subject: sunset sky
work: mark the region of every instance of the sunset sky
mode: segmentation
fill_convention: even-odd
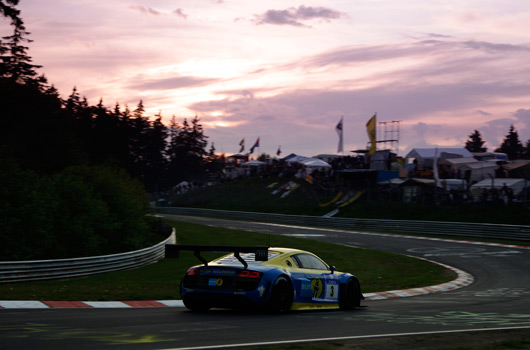
[[[366,148],[368,140],[365,123],[376,112],[378,122],[400,121],[399,154],[404,155],[413,147],[462,147],[474,129],[480,130],[489,150],[498,147],[513,123],[523,144],[530,138],[530,0],[428,0],[423,2],[404,0],[253,1],[249,0],[118,0],[104,1],[82,0],[21,0],[18,6],[31,39],[29,54],[65,99],[75,87],[93,106],[101,99],[111,109],[117,102],[133,110],[141,99],[151,117],[160,111],[168,123],[173,114],[178,121],[198,115],[210,140],[219,153],[233,154],[239,152],[239,143],[244,137],[247,151],[260,136],[260,153],[274,154],[280,144],[283,156],[292,152],[307,156],[337,152],[338,137],[334,127],[344,115],[344,152]],[[2,36],[9,30],[8,20],[1,19]],[[378,128],[378,140],[385,137],[382,128]]]

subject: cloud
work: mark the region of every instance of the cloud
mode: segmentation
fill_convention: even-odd
[[[284,10],[267,10],[263,15],[256,16],[255,21],[256,24],[288,25],[300,27],[309,27],[302,22],[303,21],[317,19],[321,19],[327,21],[334,19],[338,19],[346,16],[345,14],[334,10],[322,7],[307,7],[302,5],[297,8],[292,7]]]
[[[188,15],[185,14],[181,8],[179,8],[175,10],[174,9],[173,14],[181,18],[186,19],[188,18]]]
[[[154,15],[157,16],[162,15],[162,13],[150,7],[147,7],[141,6],[132,5],[128,7],[131,9],[136,10],[144,14]]]
[[[451,36],[443,34],[435,33],[429,33],[428,35],[429,37],[438,38],[442,38],[447,39],[451,38]]]
[[[483,116],[487,116],[486,117],[493,115],[492,114],[481,110],[477,110],[476,112],[481,115]]]
[[[525,54],[530,53],[530,47],[525,45],[517,45],[497,43],[470,41],[436,40],[422,40],[409,43],[390,44],[386,45],[358,46],[348,46],[328,51],[293,64],[299,65],[304,63],[308,68],[315,67],[322,67],[330,65],[341,65],[347,63],[376,62],[390,59],[395,60],[401,58],[411,59],[418,57],[424,60],[431,58],[439,59],[439,55],[446,55],[441,65],[438,61],[438,67],[443,66],[449,62],[462,62],[467,65],[473,61],[477,61],[477,56],[465,56],[464,54],[475,51],[479,51],[488,54],[495,52],[502,53]],[[483,60],[497,60],[498,58],[484,55]],[[291,66],[286,66],[286,68],[291,68]]]
[[[516,111],[513,115],[517,118],[517,122],[520,133],[520,137],[522,133],[523,134],[528,137],[530,137],[530,109],[523,109],[521,108]]]
[[[156,90],[177,89],[195,87],[215,82],[217,81],[217,79],[207,78],[202,78],[183,76],[175,77],[160,79],[144,79],[141,77],[137,77],[133,78],[131,83],[129,84],[129,88],[136,90]]]
[[[128,7],[133,10],[137,11],[143,14],[151,15],[156,16],[162,16],[170,14],[167,12],[162,12],[154,9],[150,7],[141,6],[137,5],[132,5]],[[186,19],[188,18],[188,15],[184,13],[184,11],[180,8],[177,9],[171,12],[171,14],[175,15],[181,18]]]
[[[530,122],[530,109],[518,109],[514,114],[514,116],[523,122],[528,123],[529,120]]]
[[[470,41],[458,41],[450,42],[452,41],[432,40],[425,40],[420,42],[421,44],[430,45],[442,46],[446,47],[451,46],[456,46],[464,48],[482,51],[489,52],[504,52],[517,51],[530,52],[530,47],[525,45],[515,45],[511,44],[495,43],[480,41],[468,40]]]

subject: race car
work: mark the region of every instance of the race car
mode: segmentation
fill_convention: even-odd
[[[193,251],[195,255],[204,264],[190,267],[181,280],[180,291],[184,306],[193,311],[206,311],[212,308],[229,308],[244,309],[252,307],[278,312],[286,312],[292,310],[339,308],[348,311],[360,306],[363,296],[358,278],[350,273],[339,272],[312,253],[302,250],[286,248],[223,246],[182,245],[167,244],[166,249],[166,257],[178,257],[180,251]],[[206,252],[232,252],[210,262],[206,261],[199,253]]]

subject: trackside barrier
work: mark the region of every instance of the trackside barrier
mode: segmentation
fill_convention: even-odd
[[[530,226],[476,223],[452,222],[426,221],[392,220],[385,220],[331,217],[287,215],[279,214],[248,212],[176,207],[156,207],[155,212],[160,213],[182,215],[201,216],[218,218],[286,224],[337,228],[348,230],[381,231],[387,232],[414,233],[436,235],[459,236],[525,241],[530,241]]]
[[[0,283],[30,281],[51,279],[68,278],[96,274],[106,272],[130,269],[147,265],[154,263],[163,258],[165,253],[165,245],[168,243],[174,244],[176,242],[174,228],[171,235],[163,241],[153,246],[139,250],[116,254],[100,256],[67,259],[24,261],[16,261],[0,262]]]

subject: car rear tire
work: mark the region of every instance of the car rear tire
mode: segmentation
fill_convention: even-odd
[[[294,293],[293,288],[291,282],[286,278],[281,276],[276,279],[272,288],[271,298],[268,309],[273,312],[278,313],[283,313],[288,312],[291,308],[293,301],[294,297]]]
[[[352,310],[360,306],[361,301],[362,297],[360,286],[358,280],[354,278],[350,278],[342,287],[339,299],[339,305],[340,309],[345,310]]]
[[[185,307],[192,311],[197,312],[204,312],[208,311],[211,307],[209,304],[195,300],[190,300],[190,298],[183,298],[183,302]]]

